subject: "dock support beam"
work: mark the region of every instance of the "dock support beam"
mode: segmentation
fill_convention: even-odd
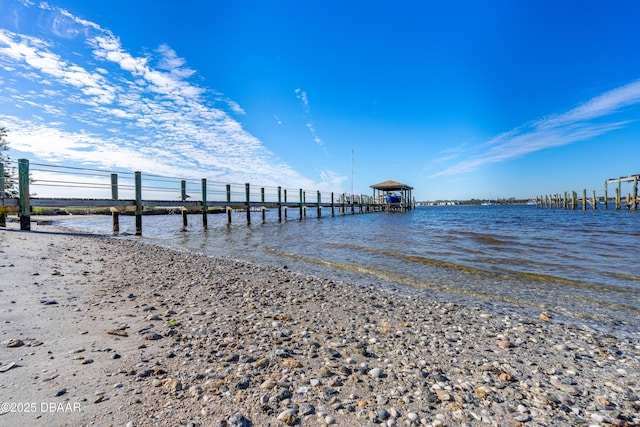
[[[246,203],[245,201],[246,209],[247,225],[251,225],[251,216],[250,195],[250,185],[249,183],[245,183],[245,189]]]
[[[317,191],[317,217],[320,218],[321,218],[321,195],[320,191]]]
[[[135,235],[139,236],[142,235],[142,213],[143,209],[142,202],[142,193],[141,172],[137,171],[134,173],[135,187],[135,229],[136,227]]]
[[[303,190],[301,189],[299,189],[299,219],[302,220],[303,218]]]
[[[111,190],[112,200],[118,200],[119,195],[118,194],[118,175],[112,172],[111,177]],[[119,213],[115,207],[112,211],[112,231],[114,235],[119,234]]]
[[[5,196],[5,186],[4,163],[0,162],[0,199],[4,200]],[[6,216],[4,213],[0,213],[0,227],[6,227]],[[2,204],[4,205],[4,201]]]
[[[201,180],[202,191],[202,195],[203,217],[203,228],[206,229],[208,228],[208,214],[207,193],[207,182],[206,178]]]
[[[282,207],[281,190],[282,192],[281,186],[278,186],[277,190],[278,198],[278,221],[281,222],[282,222]]]
[[[19,205],[20,227],[21,230],[28,231],[31,229],[30,222],[30,203],[29,180],[29,161],[26,159],[19,159],[18,164],[19,194]]]
[[[186,180],[181,180],[181,200],[182,202],[186,201],[187,196],[186,191]],[[188,226],[187,211],[184,207],[181,209],[181,213],[183,225],[183,229],[186,229]]]
[[[263,188],[261,188],[261,201],[263,205],[261,208],[262,220],[263,223],[267,222],[266,221],[266,207],[264,206],[265,198],[265,189]]]
[[[633,190],[633,197],[631,205],[631,209],[636,210],[637,210],[638,202],[638,178],[634,179]]]
[[[230,206],[231,200],[231,188],[230,184],[226,184],[226,194],[228,206],[227,204],[226,208],[228,224],[231,224],[232,220],[232,210]]]

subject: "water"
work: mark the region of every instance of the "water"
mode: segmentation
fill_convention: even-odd
[[[622,334],[638,334],[640,324],[640,212],[607,210],[571,211],[539,209],[529,205],[503,206],[476,206],[420,207],[409,213],[381,213],[315,218],[315,210],[309,209],[307,219],[299,222],[297,209],[289,211],[289,221],[278,223],[276,211],[267,212],[267,223],[261,224],[260,213],[252,213],[252,225],[246,226],[246,212],[234,213],[232,225],[226,225],[226,215],[209,215],[209,229],[203,232],[200,215],[189,215],[189,227],[183,231],[180,216],[144,216],[143,221],[143,239],[158,244],[215,256],[245,259],[261,264],[280,266],[286,265],[293,270],[350,282],[360,286],[374,286],[402,295],[423,296],[442,301],[468,302],[516,313],[519,317],[536,316],[547,311],[557,320],[566,321]],[[110,234],[111,220],[107,217],[93,217],[65,223],[81,230]],[[133,217],[121,217],[121,232],[133,235],[134,223]]]

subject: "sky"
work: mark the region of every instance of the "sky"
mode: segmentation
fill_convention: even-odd
[[[0,127],[9,128],[10,157],[60,165],[113,170],[134,170],[175,177],[325,191],[371,194],[370,185],[391,179],[413,186],[416,200],[522,198],[581,189],[602,191],[606,179],[640,173],[640,1],[450,1],[349,1],[339,0],[280,1],[54,0],[50,1],[0,0]]]

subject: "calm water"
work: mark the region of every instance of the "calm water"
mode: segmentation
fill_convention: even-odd
[[[306,221],[297,220],[298,210],[291,210],[287,222],[277,223],[277,211],[268,212],[267,223],[261,224],[260,213],[252,213],[252,226],[246,226],[246,213],[235,213],[232,226],[226,225],[226,215],[209,215],[209,230],[202,231],[200,215],[190,215],[188,228],[182,231],[180,215],[143,217],[143,239],[167,246],[176,247],[210,255],[246,259],[259,263],[280,266],[285,265],[294,270],[351,282],[357,285],[381,287],[403,295],[423,295],[443,301],[472,301],[477,304],[517,312],[518,317],[537,316],[543,311],[551,313],[555,318],[623,334],[638,334],[640,324],[640,212],[606,210],[572,211],[537,209],[533,206],[492,206],[421,207],[410,213],[380,213],[316,219],[315,210],[309,209]],[[111,221],[107,216],[64,222],[82,230],[110,234]],[[120,231],[132,235],[134,228],[133,217],[123,217]]]

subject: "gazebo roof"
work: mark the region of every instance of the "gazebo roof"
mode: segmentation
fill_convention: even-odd
[[[377,190],[388,191],[396,191],[409,190],[413,189],[413,187],[396,181],[390,180],[386,181],[372,185],[370,187]]]

